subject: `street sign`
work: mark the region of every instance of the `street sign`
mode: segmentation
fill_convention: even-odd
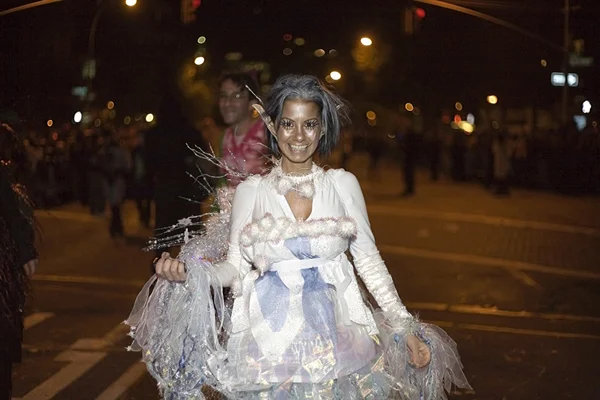
[[[569,59],[569,65],[573,67],[589,67],[593,66],[595,60],[591,57],[583,57],[576,54],[570,54]]]
[[[553,86],[565,86],[565,77],[564,73],[560,72],[553,72],[551,75],[551,82]],[[568,86],[573,87],[577,87],[579,84],[579,78],[578,74],[574,73],[568,73],[567,78]]]

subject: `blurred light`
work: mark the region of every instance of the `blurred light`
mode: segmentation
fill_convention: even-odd
[[[325,77],[325,81],[328,83],[330,83],[330,84],[334,82],[334,80],[330,77],[332,76],[328,75]]]
[[[292,39],[292,35],[290,34],[284,34],[283,39],[285,41],[291,41]]]
[[[225,55],[225,59],[229,61],[238,61],[242,59],[243,58],[243,54],[240,52],[230,52]]]
[[[47,121],[47,125],[48,127],[52,127],[53,125],[53,120],[50,119]]]
[[[474,124],[475,122],[475,116],[471,113],[470,112],[467,116],[467,122],[471,123],[469,124]]]
[[[96,119],[94,122],[94,124],[96,127],[100,127],[101,125],[101,121],[100,119]]]
[[[446,124],[449,124],[450,122],[450,117],[448,115],[444,115],[442,118],[442,122]]]
[[[195,65],[199,66],[205,63],[205,58],[201,56],[197,56],[194,61]]]
[[[456,114],[453,119],[453,121],[457,124],[461,122],[462,121],[462,117],[461,119],[460,115]]]
[[[455,105],[455,109],[458,111],[462,111],[463,107],[462,103],[458,102],[456,102]]]
[[[492,127],[495,129],[499,129],[500,126],[498,122],[497,121],[493,121],[492,123]]]
[[[132,7],[136,5],[137,4],[137,0],[126,0],[125,3],[127,6]]]
[[[414,110],[414,107],[412,103],[406,103],[405,106],[406,111],[411,112]]]
[[[305,39],[303,38],[297,38],[294,40],[294,44],[298,46],[303,46],[305,43]]]
[[[136,115],[135,117],[135,121],[141,121],[142,117],[142,115]]]
[[[542,59],[541,62],[540,61],[542,67],[547,67],[547,61],[544,59]]]
[[[114,102],[113,101],[109,101],[107,104],[107,108],[110,110],[112,110],[115,106]]]
[[[127,125],[129,125],[131,122],[131,118],[130,116],[126,116],[124,119],[124,123]]]
[[[376,113],[372,111],[368,111],[366,114],[367,119],[372,120],[376,119]]]
[[[109,117],[112,119],[114,119],[116,116],[116,112],[115,110],[111,110],[109,113]]]
[[[324,49],[318,49],[314,51],[314,55],[317,57],[321,57],[325,55],[326,53]]]
[[[582,115],[575,115],[574,117],[573,115],[573,120],[575,123],[578,130],[578,131],[582,132],[587,126],[587,117]]]
[[[426,17],[426,13],[424,9],[420,8],[416,8],[415,12],[415,16],[416,14],[417,18],[422,19]]]
[[[340,80],[342,76],[340,72],[336,71],[332,71],[329,75],[334,81],[336,81]]]
[[[57,141],[59,136],[57,132],[53,132],[52,135],[51,134],[53,140],[56,141]]]
[[[145,121],[149,123],[152,123],[150,122],[154,121],[154,115],[152,113],[148,113],[145,118]]]
[[[369,126],[376,126],[377,122],[376,123],[376,119],[369,119],[367,122]]]
[[[337,56],[338,55],[338,51],[336,49],[332,49],[329,51],[329,55],[333,57]]]
[[[582,111],[584,114],[588,114],[591,112],[592,106],[590,102],[590,101],[587,100],[583,102],[582,107]]]
[[[420,111],[421,112],[419,108],[418,107],[414,107],[413,114],[417,116],[420,115]]]
[[[372,44],[373,43],[371,38],[367,37],[362,37],[360,40],[361,44],[364,46],[371,46]]]
[[[488,97],[487,95],[487,102],[490,104],[496,104],[498,103],[498,99],[497,96],[493,95],[489,95]]]
[[[79,111],[75,113],[73,119],[75,123],[77,123],[81,122],[83,116],[81,112]]]
[[[292,49],[288,48],[286,48],[283,50],[283,54],[286,56],[288,56],[292,54]]]
[[[465,133],[469,134],[473,133],[474,129],[474,126],[466,121],[461,121],[457,123],[458,127],[464,131],[465,131]]]
[[[197,39],[197,43],[199,44],[203,44],[206,43],[206,39],[207,40],[205,36],[201,36]]]

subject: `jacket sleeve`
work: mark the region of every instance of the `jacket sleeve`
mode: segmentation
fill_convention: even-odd
[[[385,265],[376,246],[367,213],[364,197],[358,181],[353,174],[339,169],[334,176],[338,192],[341,196],[348,216],[354,219],[357,226],[357,233],[350,243],[350,251],[354,259],[355,268],[369,291],[383,311],[391,316],[403,318],[413,318],[403,304],[398,294],[391,276]]]
[[[258,182],[260,178],[252,176],[247,179],[236,188],[233,200],[231,212],[230,233],[228,251],[226,260],[219,265],[217,269],[218,276],[223,286],[231,286],[236,279],[245,276],[250,270],[252,265],[251,260],[246,255],[242,253],[240,243],[240,234],[242,230],[251,220],[257,194]]]
[[[19,259],[19,263],[22,265],[38,256],[35,247],[35,235],[33,217],[33,211],[25,202],[20,200],[17,194],[13,190],[8,173],[5,167],[0,166],[0,209],[8,227],[10,236],[17,247]]]

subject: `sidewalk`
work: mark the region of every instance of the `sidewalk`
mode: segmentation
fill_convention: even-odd
[[[437,182],[431,182],[426,174],[420,170],[417,174],[416,185],[416,195],[406,198],[401,197],[403,189],[403,179],[399,166],[391,160],[383,160],[380,166],[380,179],[376,181],[367,179],[368,156],[360,154],[352,157],[348,170],[356,175],[360,182],[369,206],[380,205],[398,208],[407,212],[412,210],[419,211],[493,217],[535,222],[577,226],[581,227],[600,228],[600,198],[588,197],[571,197],[553,193],[520,189],[512,189],[509,197],[496,197],[476,183],[456,183],[444,178]]]

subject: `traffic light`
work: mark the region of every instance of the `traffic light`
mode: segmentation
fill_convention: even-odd
[[[186,25],[196,20],[196,12],[198,8],[199,8],[201,4],[201,0],[181,0],[181,19],[183,24]]]
[[[406,35],[412,35],[416,33],[420,30],[421,23],[426,16],[426,12],[423,8],[415,7],[406,7],[404,10],[404,31]]]

